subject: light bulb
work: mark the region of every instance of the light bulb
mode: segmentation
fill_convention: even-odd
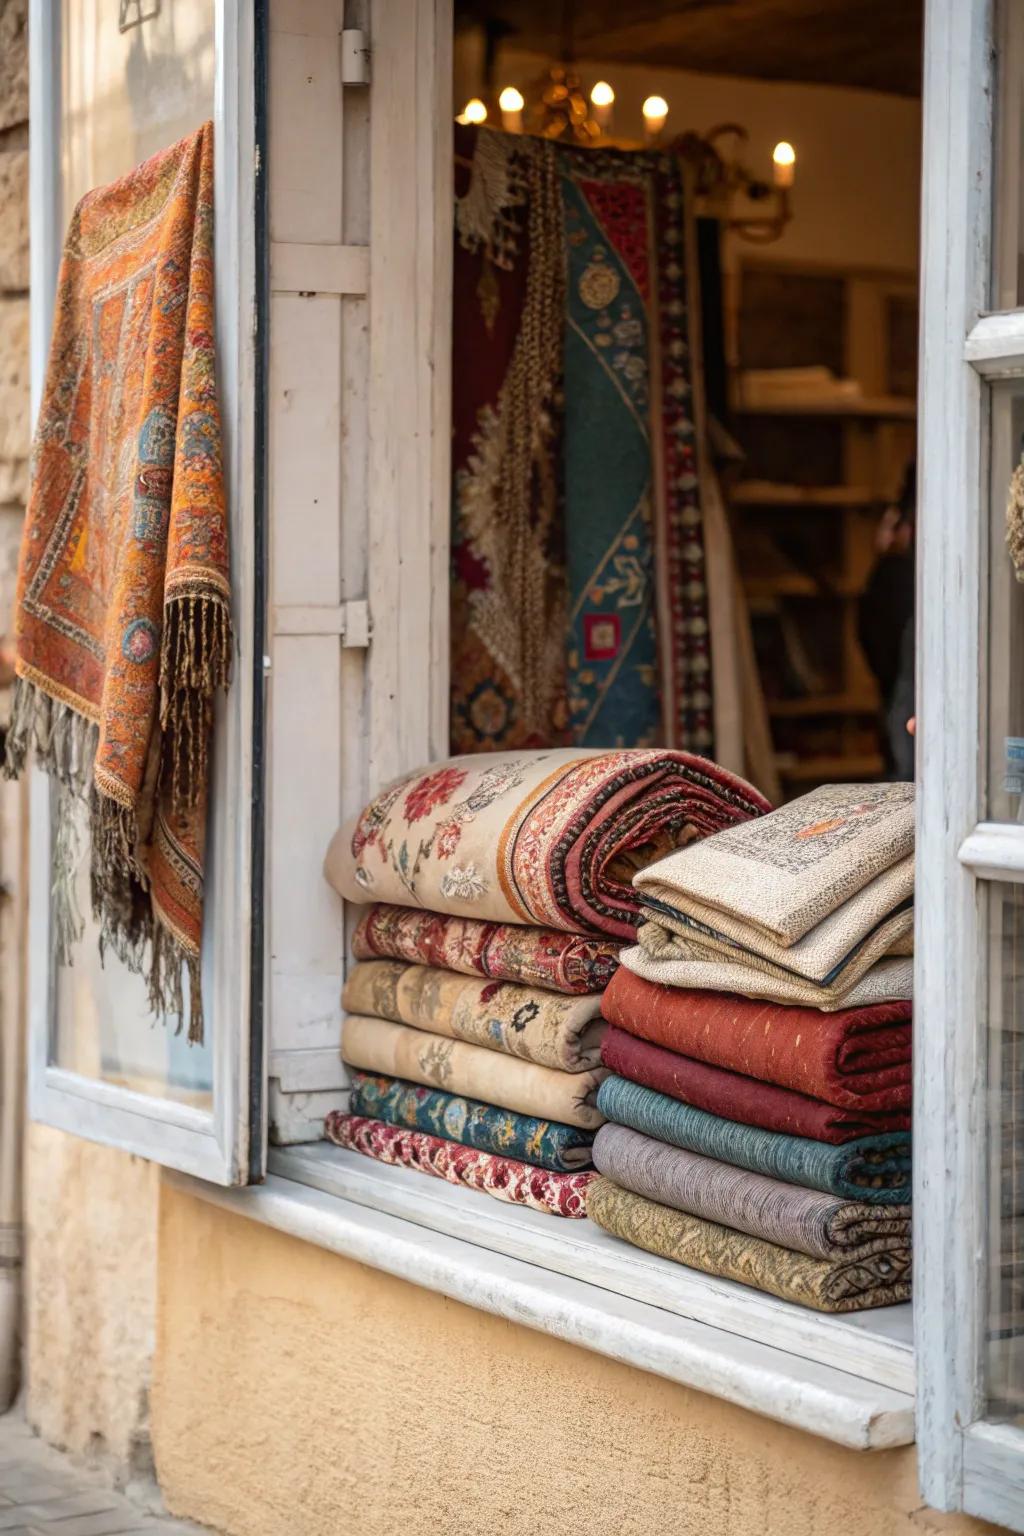
[[[605,81],[599,81],[593,87],[590,94],[590,100],[595,107],[611,107],[615,100],[615,94],[611,85]]]
[[[525,105],[525,99],[519,90],[513,86],[507,86],[501,92],[499,98],[499,106],[502,112],[521,112]]]
[[[787,141],[779,141],[773,151],[774,175],[774,182],[777,187],[784,188],[790,188],[794,185],[795,173],[796,153],[792,144]]]
[[[669,109],[666,101],[662,96],[652,95],[643,102],[642,109],[647,137],[652,140],[657,138],[663,129],[666,121]]]
[[[482,124],[487,118],[487,108],[484,102],[478,98],[472,98],[466,104],[462,113],[458,115],[456,120],[461,124]]]

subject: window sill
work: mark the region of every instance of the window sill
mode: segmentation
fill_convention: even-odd
[[[725,1281],[709,1278],[623,1245],[587,1223],[565,1221],[493,1201],[489,1196],[429,1181],[409,1170],[378,1167],[361,1156],[321,1145],[272,1152],[266,1184],[229,1191],[174,1172],[165,1176],[187,1192],[297,1237],[501,1317],[544,1332],[853,1449],[875,1450],[910,1444],[914,1437],[913,1364],[909,1306],[841,1318],[826,1317]]]

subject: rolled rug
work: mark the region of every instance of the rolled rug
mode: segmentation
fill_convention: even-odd
[[[592,1165],[593,1135],[576,1127],[514,1113],[499,1107],[393,1078],[373,1075],[351,1068],[352,1084],[349,1103],[351,1113],[456,1141],[480,1151],[508,1157],[557,1172],[579,1171]]]
[[[812,1257],[829,1260],[868,1245],[904,1258],[909,1253],[911,1241],[911,1206],[877,1206],[847,1201],[743,1170],[654,1140],[628,1128],[608,1123],[598,1131],[594,1144],[594,1162],[599,1172],[618,1186],[656,1202]]]
[[[730,828],[699,849],[677,850],[640,873],[635,883],[642,894],[683,910],[692,902],[703,912],[714,909],[716,929],[746,935],[758,934],[779,946],[790,947],[887,872],[893,871],[893,886],[876,885],[877,916],[891,912],[913,889],[904,887],[914,843],[914,786],[908,783],[825,785],[795,800],[749,826]]]
[[[385,902],[452,915],[633,938],[641,905],[632,885],[633,874],[670,850],[766,812],[770,805],[751,785],[704,759],[682,751],[635,749],[596,751],[555,750],[456,757],[403,777],[372,800],[356,821],[337,832],[326,855],[325,875],[343,897],[357,903]]]
[[[714,1276],[736,1281],[784,1299],[825,1312],[845,1313],[895,1304],[909,1299],[911,1292],[911,1250],[876,1250],[873,1243],[827,1260],[814,1258],[648,1200],[598,1176],[586,1191],[587,1216],[606,1231],[644,1250]]]
[[[382,960],[358,963],[346,979],[342,1000],[346,1011],[384,1018],[566,1072],[578,1072],[599,1065],[601,1040],[607,1026],[601,1016],[599,996],[571,997],[521,985],[467,977],[442,969]]]
[[[390,958],[496,980],[516,982],[572,995],[602,992],[617,968],[622,941],[584,936],[518,924],[485,922],[379,903],[363,915],[352,939],[352,953],[359,960]]]
[[[610,1026],[602,1047],[602,1064],[620,1076],[728,1120],[774,1132],[828,1142],[835,1145],[883,1132],[910,1130],[910,1107],[889,1111],[867,1112],[857,1108],[837,1107],[805,1095],[689,1058]]]
[[[820,1010],[752,1001],[735,995],[656,985],[623,968],[613,979],[601,1001],[604,1017],[623,1030],[688,1057],[841,1106],[871,1112],[908,1108],[911,1100],[911,1005],[909,1001],[836,1011],[825,1016]]]
[[[608,1070],[600,1067],[577,1073],[562,1072],[477,1046],[377,1018],[349,1014],[343,1024],[341,1055],[346,1064],[370,1072],[399,1078],[499,1106],[521,1114],[592,1130],[598,1128],[604,1117],[596,1108],[596,1093]]]
[[[905,1132],[887,1132],[836,1145],[747,1126],[707,1112],[615,1075],[602,1082],[597,1098],[597,1108],[603,1117],[660,1141],[757,1173],[852,1200],[889,1205],[906,1205],[911,1199],[911,1136]]]
[[[586,1217],[585,1193],[594,1173],[555,1173],[504,1157],[496,1156],[428,1134],[404,1129],[381,1121],[335,1111],[326,1116],[325,1134],[333,1144],[356,1151],[376,1161],[412,1169],[452,1183],[478,1190],[506,1203],[524,1205],[541,1212],[580,1220]]]
[[[706,944],[671,933],[658,923],[644,922],[637,931],[638,944],[622,950],[621,965],[649,982],[681,988],[734,993],[742,996],[831,1012],[890,1001],[911,1000],[913,992],[913,959],[888,956],[855,975],[845,970],[835,983],[824,985],[747,964],[739,953],[715,951]]]

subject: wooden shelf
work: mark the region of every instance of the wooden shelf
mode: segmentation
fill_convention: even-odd
[[[768,711],[772,718],[791,719],[829,715],[838,716],[875,715],[879,708],[879,700],[866,695],[838,693],[810,695],[791,699],[768,701]]]
[[[768,481],[747,481],[735,486],[730,497],[731,504],[740,507],[823,508],[872,507],[884,500],[865,486],[839,484],[828,486],[804,486],[780,484]]]
[[[835,781],[877,778],[884,771],[885,763],[881,754],[852,754],[848,756],[838,755],[811,757],[793,761],[785,754],[776,758],[776,766],[781,777],[784,781],[823,783]]]
[[[916,418],[916,399],[897,396],[867,396],[857,399],[832,399],[811,396],[766,404],[752,405],[737,404],[736,414],[747,416],[799,416],[873,420],[900,420],[911,421]]]

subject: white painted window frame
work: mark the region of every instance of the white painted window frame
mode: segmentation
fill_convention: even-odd
[[[213,1036],[213,1113],[101,1082],[51,1065],[50,1052],[55,1001],[51,957],[51,827],[49,779],[33,768],[31,796],[29,966],[29,1097],[31,1118],[224,1185],[245,1182],[263,1153],[259,1126],[250,1146],[250,1124],[255,1102],[250,1083],[250,943],[252,880],[250,809],[253,791],[254,489],[256,470],[255,415],[255,194],[256,182],[254,6],[215,0],[215,262],[218,356],[230,509],[236,648],[234,682],[226,702],[218,709],[207,877],[203,970],[207,1025]],[[63,236],[60,189],[61,0],[29,0],[31,276],[31,373],[33,418],[38,410],[49,347],[54,294]]]
[[[994,184],[998,115],[994,0],[928,0],[926,27],[918,544],[918,712],[919,772],[915,986],[915,1336],[918,1370],[917,1433],[922,1494],[936,1508],[963,1511],[1024,1531],[1024,1431],[984,1419],[985,1227],[984,881],[1024,882],[1024,827],[983,822],[989,502],[988,428],[991,383],[1024,376],[1024,309],[988,313],[993,242]],[[1002,223],[1016,233],[1016,211]]]

